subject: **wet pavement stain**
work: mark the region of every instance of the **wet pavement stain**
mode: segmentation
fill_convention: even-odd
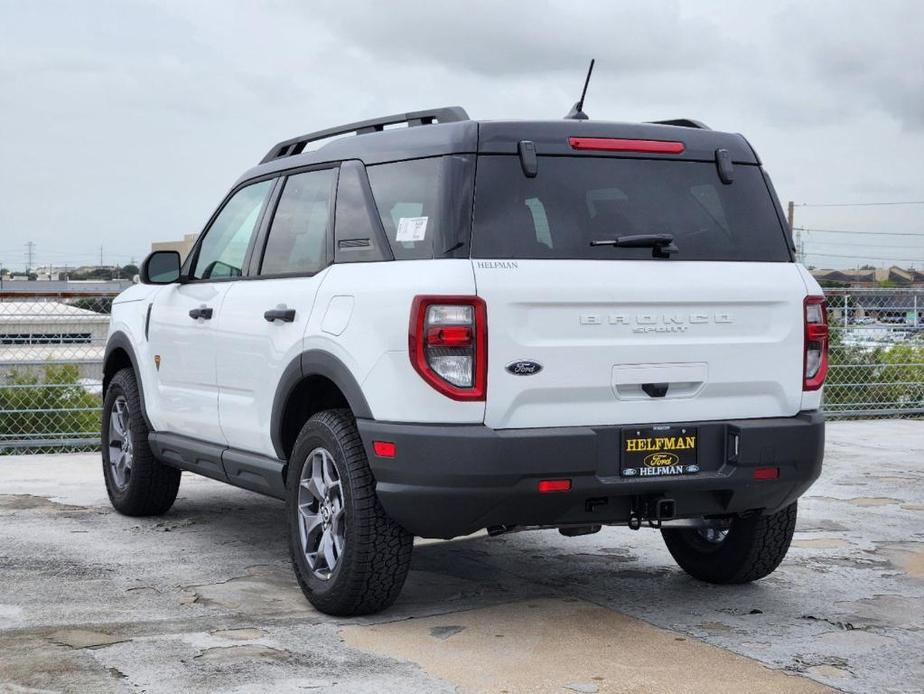
[[[35,511],[50,512],[56,514],[89,514],[98,513],[94,509],[82,506],[76,506],[57,502],[45,497],[27,494],[16,494],[14,495],[0,495],[0,510],[19,511]]]
[[[107,633],[82,629],[66,629],[57,631],[49,635],[48,639],[54,643],[76,649],[92,648],[99,648],[118,643],[122,643],[131,639],[111,635]]]
[[[211,636],[232,641],[240,641],[255,640],[265,636],[267,632],[258,628],[238,628],[236,629],[229,629],[217,630],[209,632]]]
[[[290,658],[290,652],[260,645],[235,645],[224,647],[217,647],[206,649],[194,656],[195,660],[217,663],[233,663],[243,661],[282,661]]]
[[[895,543],[881,546],[878,552],[887,556],[892,563],[906,575],[915,579],[924,579],[924,543]]]
[[[851,505],[862,507],[874,507],[901,504],[901,500],[899,499],[882,497],[858,497],[847,500]]]
[[[364,626],[347,626],[340,630],[346,645],[417,663],[429,673],[456,684],[465,692],[549,692],[571,687],[571,691],[595,691],[591,689],[574,689],[574,685],[598,686],[596,682],[606,682],[605,692],[678,691],[676,684],[683,681],[683,692],[709,694],[778,692],[811,693],[832,691],[823,685],[762,666],[758,662],[725,652],[606,608],[579,600],[546,599],[473,610],[453,615],[454,626],[466,628],[447,641],[432,638],[432,630],[444,626],[445,616]],[[495,639],[497,633],[507,634],[509,638]]]
[[[234,577],[217,583],[187,586],[183,587],[184,595],[180,602],[187,604],[194,604],[236,610],[246,607],[248,612],[262,614],[310,615],[316,614],[304,598],[289,567],[268,567],[262,566],[249,568],[246,575]]]
[[[791,547],[822,549],[842,549],[850,546],[850,543],[843,539],[829,538],[798,539],[793,541]]]

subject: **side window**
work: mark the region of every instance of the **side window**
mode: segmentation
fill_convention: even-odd
[[[442,182],[442,158],[424,159],[369,166],[366,170],[378,210],[395,259],[434,258],[433,239],[441,233],[440,194]]]
[[[273,184],[273,180],[267,180],[246,187],[237,192],[224,206],[207,231],[200,245],[192,277],[196,279],[209,279],[235,277],[241,276],[244,260],[250,240],[260,216],[268,194]]]
[[[329,264],[328,243],[330,224],[331,197],[336,178],[336,169],[325,169],[288,176],[274,214],[260,269],[260,275],[287,274],[312,274],[320,271]]]

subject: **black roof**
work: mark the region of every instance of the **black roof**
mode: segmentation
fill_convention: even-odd
[[[239,182],[283,170],[351,159],[361,160],[367,165],[407,159],[462,153],[516,154],[519,140],[534,141],[538,155],[606,156],[611,154],[597,151],[576,151],[569,145],[569,136],[679,141],[684,143],[683,154],[643,154],[620,152],[616,156],[650,158],[670,158],[699,161],[715,161],[715,149],[726,149],[736,164],[760,164],[759,158],[742,135],[711,130],[697,122],[684,119],[654,123],[625,123],[589,120],[519,121],[471,121],[461,107],[446,108],[395,115],[323,130],[280,142],[269,151],[261,163],[244,174]],[[333,137],[337,137],[315,150],[303,151],[309,143]],[[385,128],[406,122],[409,127]]]

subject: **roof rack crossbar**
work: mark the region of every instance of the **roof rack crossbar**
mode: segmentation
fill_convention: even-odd
[[[469,120],[467,112],[458,106],[440,108],[387,116],[352,123],[310,133],[277,143],[263,158],[260,164],[301,153],[309,143],[341,135],[354,134],[366,134],[383,131],[386,126],[404,123],[411,127],[440,123],[456,122]]]
[[[674,119],[651,121],[647,123],[654,124],[658,124],[676,126],[708,130],[712,130],[703,123],[696,120],[684,118]]]

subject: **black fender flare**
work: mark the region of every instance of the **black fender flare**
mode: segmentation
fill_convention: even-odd
[[[286,460],[282,438],[283,416],[290,397],[297,386],[303,379],[312,376],[323,376],[335,384],[343,394],[356,418],[372,419],[371,411],[360,386],[347,366],[336,356],[321,350],[308,350],[293,358],[287,366],[279,380],[274,397],[271,416],[271,438],[277,457],[281,460]]]
[[[112,374],[107,375],[107,366],[113,353],[118,349],[123,350],[129,357],[139,391],[142,409],[142,415],[149,431],[154,431],[147,413],[144,392],[144,387],[140,373],[137,357],[129,337],[123,331],[114,331],[108,340],[104,352],[102,370],[103,370],[102,393],[104,399]]]

